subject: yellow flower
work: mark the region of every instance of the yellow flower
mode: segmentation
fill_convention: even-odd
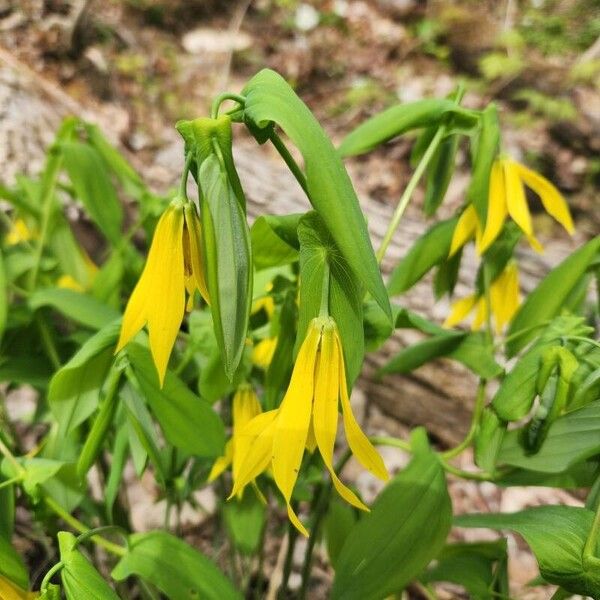
[[[36,237],[34,233],[27,225],[23,219],[17,218],[13,223],[5,238],[5,243],[8,245],[14,245],[34,239]]]
[[[239,387],[234,395],[232,411],[232,434],[231,439],[226,443],[224,455],[216,460],[208,477],[208,482],[212,481],[218,477],[231,465],[234,478],[239,475],[241,464],[249,449],[247,446],[248,438],[239,434],[240,432],[253,418],[262,413],[262,409],[257,396],[249,385],[243,385]],[[237,491],[238,496],[242,495],[243,487]]]
[[[255,345],[252,351],[251,360],[255,365],[264,370],[268,368],[270,364],[277,345],[277,337],[270,337],[262,340]]]
[[[519,290],[518,269],[516,263],[511,262],[493,282],[490,286],[490,306],[497,334],[501,333],[505,326],[511,321],[519,306]],[[443,327],[452,327],[463,321],[475,308],[475,314],[472,324],[472,330],[478,330],[485,324],[488,318],[488,305],[486,299],[483,295],[472,294],[453,303],[450,314],[444,323]]]
[[[485,228],[480,224],[472,204],[464,211],[455,230],[450,251],[451,256],[476,234],[476,246],[479,254],[485,252],[498,237],[507,218],[510,217],[524,233],[533,249],[539,252],[543,251],[543,247],[534,235],[531,216],[526,198],[524,186],[531,188],[539,197],[547,213],[563,226],[570,235],[574,232],[574,226],[567,203],[553,184],[539,174],[509,158],[499,158],[493,163],[490,175],[487,216]]]
[[[333,468],[333,454],[338,422],[338,405],[341,400],[344,427],[350,449],[364,467],[383,480],[388,479],[388,473],[381,458],[359,426],[352,412],[348,394],[342,346],[336,324],[330,317],[319,317],[311,322],[307,335],[299,351],[287,391],[278,409],[263,413],[254,418],[239,434],[246,438],[245,446],[248,450],[238,473],[234,475],[234,485],[231,497],[271,465],[275,482],[285,499],[289,518],[296,528],[304,535],[309,535],[291,507],[292,492],[297,479],[305,448],[318,448],[338,493],[352,505],[363,510],[369,510],[354,493],[339,480]]]
[[[148,323],[150,347],[162,387],[169,358],[184,315],[186,290],[189,295],[188,310],[190,310],[196,288],[208,303],[208,295],[200,253],[201,232],[199,219],[193,204],[174,199],[158,221],[144,270],[128,302],[123,319],[120,338],[115,352],[119,351]]]
[[[39,597],[39,592],[30,592],[21,588],[2,575],[0,575],[0,600],[33,600]]]

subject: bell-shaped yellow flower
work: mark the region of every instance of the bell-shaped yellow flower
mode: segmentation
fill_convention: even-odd
[[[511,262],[490,285],[490,297],[489,301],[492,315],[495,325],[496,332],[500,334],[504,328],[513,318],[519,306],[519,288],[518,269],[516,263]],[[453,327],[462,321],[475,309],[475,315],[471,325],[473,330],[481,329],[488,319],[488,303],[483,295],[474,294],[453,302],[449,315],[443,324],[444,327]]]
[[[216,479],[231,465],[234,479],[239,475],[241,465],[248,451],[248,437],[239,434],[253,418],[262,413],[262,408],[256,394],[249,385],[242,385],[235,392],[232,405],[232,438],[226,443],[224,455],[216,460],[209,475],[208,480],[210,482]],[[237,491],[239,497],[243,493],[243,487]]]
[[[201,257],[201,235],[200,222],[194,205],[176,198],[161,216],[157,224],[145,267],[126,307],[116,352],[120,351],[140,330],[147,322],[148,326],[151,353],[157,370],[161,386],[163,382],[169,358],[184,316],[186,290],[190,297],[189,310],[196,288],[208,303],[208,297]]]
[[[23,589],[18,586],[2,575],[0,575],[0,600],[33,600],[39,597],[39,592],[31,592]]]
[[[5,240],[6,245],[10,246],[29,241],[38,236],[30,229],[22,218],[17,218],[12,224],[6,235]]]
[[[539,197],[547,213],[563,226],[570,235],[574,232],[574,226],[567,203],[555,186],[541,175],[509,158],[499,158],[493,163],[490,175],[486,227],[481,225],[472,205],[467,208],[459,220],[452,240],[450,254],[451,256],[475,235],[477,251],[481,254],[486,251],[497,238],[507,218],[510,217],[524,233],[533,249],[539,252],[543,251],[543,247],[534,235],[531,216],[526,198],[524,186],[531,188]]]
[[[331,317],[318,317],[311,322],[307,335],[299,351],[288,388],[279,408],[257,415],[239,434],[247,438],[245,446],[248,450],[238,473],[234,475],[234,486],[232,496],[271,465],[275,482],[285,499],[289,518],[296,528],[304,535],[309,535],[291,507],[292,492],[297,480],[305,448],[318,448],[338,493],[353,506],[363,510],[369,510],[354,493],[340,481],[333,468],[333,454],[338,422],[338,410],[340,402],[347,441],[353,454],[365,468],[381,479],[385,480],[389,477],[382,459],[358,425],[351,408],[348,392],[342,346],[337,326]]]

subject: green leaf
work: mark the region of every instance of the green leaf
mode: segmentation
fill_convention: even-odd
[[[84,205],[89,215],[110,242],[115,246],[119,246],[121,242],[121,229],[123,218],[123,212],[113,186],[109,178],[101,157],[93,147],[79,142],[63,142],[61,146],[65,166],[78,198]]]
[[[502,473],[500,477],[494,481],[496,484],[503,487],[520,486],[535,486],[561,488],[567,489],[590,488],[599,476],[598,460],[594,458],[587,461],[575,464],[567,470],[560,473],[545,473],[523,469],[514,468]]]
[[[0,489],[0,537],[10,541],[14,531],[15,517],[15,491],[14,486],[8,485]],[[0,484],[4,483],[4,478],[0,476]]]
[[[451,111],[465,111],[457,106],[455,102],[449,99],[426,99],[405,104],[395,105],[379,113],[361,124],[347,135],[342,142],[338,150],[341,156],[345,157],[363,154],[388,141],[409,131],[420,128],[434,126],[441,123],[444,116]]]
[[[201,163],[198,176],[201,183],[201,211],[203,226],[203,242],[207,273],[207,283],[216,335],[222,355],[226,374],[231,379],[240,362],[247,335],[252,296],[252,263],[249,232],[243,209],[234,192],[232,185],[219,161],[215,155],[211,155]]]
[[[586,567],[583,563],[583,551],[595,514],[588,509],[565,506],[541,506],[515,513],[503,514],[481,514],[465,515],[455,518],[455,525],[462,527],[476,527],[496,529],[509,529],[521,534],[535,555],[539,565],[541,576],[549,583],[559,585],[573,593],[595,597],[600,594],[600,572],[597,567]]]
[[[167,533],[157,531],[143,534],[133,534],[130,538],[128,554],[122,557],[111,573],[114,580],[121,581],[132,575],[136,575],[155,586],[171,600],[196,600],[200,597],[204,600],[241,600],[242,596],[210,560],[179,539]]]
[[[457,584],[465,588],[473,600],[485,600],[501,593],[501,587],[507,584],[506,577],[507,545],[505,538],[492,542],[466,543],[451,544],[445,547],[439,556],[434,566],[427,571],[421,579],[425,583],[443,581]]]
[[[334,569],[337,569],[338,561],[340,554],[346,540],[350,534],[357,521],[355,511],[351,506],[335,497],[329,501],[329,506],[324,525],[324,533],[327,544],[327,551],[330,563]]]
[[[506,431],[506,424],[499,419],[495,411],[489,407],[485,407],[482,413],[475,441],[475,462],[484,472],[493,472],[496,466],[498,454]]]
[[[413,433],[414,458],[408,467],[398,475],[386,486],[372,506],[372,510],[357,523],[348,536],[339,556],[331,596],[332,600],[341,599],[347,600],[358,599],[362,600],[379,599],[400,591],[423,570],[442,548],[450,528],[452,512],[443,470],[436,456],[429,448],[424,430],[420,429]]]
[[[585,274],[587,269],[597,257],[600,250],[600,235],[588,242],[568,257],[550,272],[527,297],[512,321],[507,334],[511,339],[507,342],[506,347],[509,356],[513,356],[536,336],[536,332],[533,328],[551,319],[559,313],[570,293]]]
[[[23,589],[29,588],[29,576],[24,562],[21,557],[11,544],[9,540],[0,535],[0,573]]]
[[[302,213],[282,216],[268,215],[259,216],[251,227],[251,239],[254,267],[258,270],[291,263],[298,260],[299,243],[297,237],[297,229]]]
[[[110,600],[120,600],[117,595],[91,564],[75,546],[77,539],[69,532],[58,532],[58,539],[61,559],[63,566],[60,572],[63,587],[67,600]]]
[[[459,361],[477,375],[482,378],[488,380],[498,377],[504,372],[502,366],[497,363],[494,357],[494,352],[487,339],[485,334],[476,332],[467,334],[459,345],[446,356],[446,357]]]
[[[500,138],[500,130],[496,104],[491,103],[481,112],[481,124],[474,151],[471,181],[466,193],[467,201],[475,207],[480,223],[486,224],[490,173],[492,165],[497,155]]]
[[[50,383],[48,394],[49,405],[65,436],[90,416],[98,406],[100,390],[113,358],[113,348],[116,343],[121,323],[117,321],[106,326],[86,341],[75,355],[55,374]]]
[[[249,555],[256,553],[262,541],[262,534],[266,521],[266,507],[252,490],[246,490],[241,500],[234,498],[223,505],[223,512],[224,522],[230,538],[234,545],[242,554]]]
[[[176,375],[168,370],[161,389],[149,350],[137,343],[130,343],[127,348],[127,354],[131,362],[142,393],[160,424],[166,438],[172,445],[195,456],[216,457],[222,454],[225,442],[224,428],[221,420],[207,401],[200,398],[190,391]]]
[[[458,219],[455,217],[435,224],[413,244],[408,252],[393,270],[388,283],[388,290],[391,295],[401,294],[412,287],[416,283],[431,269],[448,257],[453,233]]]
[[[36,310],[43,306],[50,306],[68,318],[86,327],[96,330],[101,329],[119,317],[119,312],[92,296],[69,289],[61,288],[48,288],[37,290],[29,297],[28,304],[32,310]]]
[[[127,425],[121,424],[115,435],[113,448],[111,454],[111,462],[109,474],[104,491],[104,504],[106,509],[106,513],[109,523],[113,523],[113,507],[121,484],[123,472],[126,464],[128,449],[128,430]]]
[[[431,216],[437,211],[438,207],[442,204],[454,172],[458,147],[460,138],[456,133],[443,139],[434,154],[428,166],[426,174],[426,188],[423,206],[424,212],[427,216]]]
[[[313,211],[302,218],[297,232],[300,242],[300,301],[298,329],[296,345],[297,350],[306,336],[306,332],[311,320],[319,316],[320,310],[326,263],[329,267],[329,312],[338,326],[343,347],[348,381],[352,384],[360,372],[364,355],[364,333],[362,311],[363,290],[351,273],[349,267],[317,213]]]
[[[355,275],[391,319],[389,301],[360,206],[346,169],[331,142],[311,112],[279,74],[265,68],[252,78],[242,92],[245,97],[244,120],[255,129],[264,129],[274,122],[279,125],[299,149],[304,159],[308,196],[311,203],[323,220],[341,253]]]
[[[499,461],[506,464],[521,467],[528,470],[550,473],[558,473],[566,470],[576,463],[600,453],[600,399],[588,405],[558,417],[550,426],[547,435],[538,452],[534,454],[529,454],[522,443],[521,434],[524,432],[520,429],[510,431],[505,435],[499,455]]]
[[[8,301],[7,282],[4,257],[1,251],[0,254],[0,340],[1,342],[6,325],[8,313]]]

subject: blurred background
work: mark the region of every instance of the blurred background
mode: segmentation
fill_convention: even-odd
[[[45,90],[44,104],[62,103],[103,124],[111,138],[142,159],[151,173],[157,152],[174,138],[173,121],[206,114],[212,96],[224,90],[238,91],[247,78],[266,65],[277,70],[290,80],[336,141],[366,117],[392,104],[448,94],[460,79],[467,85],[466,105],[477,107],[495,98],[500,105],[506,150],[550,177],[568,197],[575,214],[586,213],[584,229],[598,230],[599,213],[594,208],[594,191],[600,176],[600,0],[311,0],[0,0],[0,63],[12,65],[12,77],[3,77],[3,85],[14,85],[15,70]],[[411,172],[407,161],[411,140],[403,139],[350,165],[361,192],[385,203],[395,203]],[[36,141],[19,139],[18,126],[7,123],[6,94],[0,130],[12,130],[0,137],[0,154],[6,179],[15,170],[36,168]],[[30,130],[41,117],[35,105],[13,97],[14,118]],[[49,120],[39,127],[40,143],[51,138]],[[463,200],[460,182],[449,192],[450,199]]]

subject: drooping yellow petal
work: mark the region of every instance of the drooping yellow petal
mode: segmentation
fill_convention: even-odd
[[[313,422],[311,418],[309,426],[306,443],[306,448],[309,453],[313,454],[317,446],[317,442],[314,430]]]
[[[206,283],[202,253],[201,232],[201,225],[195,207],[190,203],[185,206],[184,211],[185,221],[184,234],[189,252],[186,263],[191,269],[191,276],[195,286],[199,291],[206,303],[210,305],[208,289]]]
[[[273,445],[274,434],[278,410],[272,410],[258,415],[243,427],[236,435],[236,450],[242,458],[239,468],[234,474],[234,485],[229,498],[236,495],[266,469],[272,461]]]
[[[254,314],[264,309],[269,319],[272,317],[275,309],[275,305],[273,297],[269,295],[266,295],[261,298],[257,299],[253,304],[251,310],[253,315]],[[268,289],[272,288],[272,284],[269,284]]]
[[[477,299],[476,295],[470,295],[466,297],[455,301],[451,305],[450,313],[444,322],[442,326],[446,328],[450,328],[455,326],[466,318],[473,308]]]
[[[552,183],[542,176],[534,171],[518,163],[511,161],[514,168],[524,183],[534,191],[539,197],[547,213],[549,214],[565,228],[568,233],[572,235],[574,232],[574,226],[570,211],[567,203],[558,190]]]
[[[309,326],[307,335],[299,351],[288,388],[279,409],[273,446],[273,471],[275,481],[286,501],[290,519],[303,535],[308,535],[306,530],[302,525],[292,509],[290,504],[293,489],[297,479],[306,443],[311,416],[314,385],[315,362],[321,334],[321,327],[316,318]]]
[[[339,360],[339,388],[345,432],[349,447],[354,455],[361,464],[375,476],[385,481],[390,477],[381,457],[359,426],[354,416],[349,399],[345,371],[345,367],[343,355],[343,350],[337,329],[335,330],[335,339]]]
[[[348,487],[344,485],[335,472],[333,464],[333,454],[337,429],[338,417],[338,406],[340,378],[340,362],[333,324],[324,328],[320,349],[320,354],[316,376],[312,423],[317,445],[337,491],[348,503],[362,510],[368,510],[368,507]]]
[[[533,236],[533,230],[530,212],[527,203],[524,188],[518,172],[514,167],[512,161],[506,160],[502,161],[504,173],[506,189],[506,203],[508,212],[513,220],[521,229],[527,237]]]
[[[479,223],[475,208],[471,203],[463,212],[459,218],[456,226],[454,230],[450,248],[449,257],[451,257],[472,238],[475,236],[479,227]]]
[[[482,236],[480,242],[477,247],[479,254],[483,254],[496,239],[501,231],[507,215],[506,196],[506,190],[504,178],[504,171],[501,162],[497,160],[493,163],[490,175],[488,204],[486,225]]]
[[[475,331],[481,329],[486,322],[488,317],[488,308],[486,298],[482,296],[477,301],[475,316],[471,326],[472,330]]]
[[[262,412],[261,406],[257,396],[250,386],[242,386],[234,393],[232,414],[233,420],[233,430],[232,434],[233,446],[233,473],[235,478],[239,472],[244,458],[245,447],[244,440],[240,441],[240,433],[251,420]]]
[[[160,383],[162,387],[170,355],[183,319],[185,307],[184,257],[183,252],[183,207],[178,205],[170,205],[157,226],[152,244],[157,246],[156,264],[152,263],[151,279],[148,283],[152,299],[148,299],[146,309],[151,353],[158,373]]]
[[[516,263],[510,263],[490,286],[490,300],[492,312],[495,321],[497,333],[501,333],[505,326],[510,322],[518,307],[519,303],[519,293],[518,272]]]
[[[225,446],[224,455],[218,458],[213,465],[208,477],[208,482],[212,482],[222,474],[229,466],[232,462],[234,454],[233,453],[233,440],[228,440]]]
[[[4,576],[0,574],[0,600],[32,600],[39,597],[39,593],[35,592],[30,592],[21,588]]]
[[[260,368],[266,370],[270,364],[277,345],[277,337],[270,337],[262,340],[255,345],[252,351],[251,359],[254,364]]]

